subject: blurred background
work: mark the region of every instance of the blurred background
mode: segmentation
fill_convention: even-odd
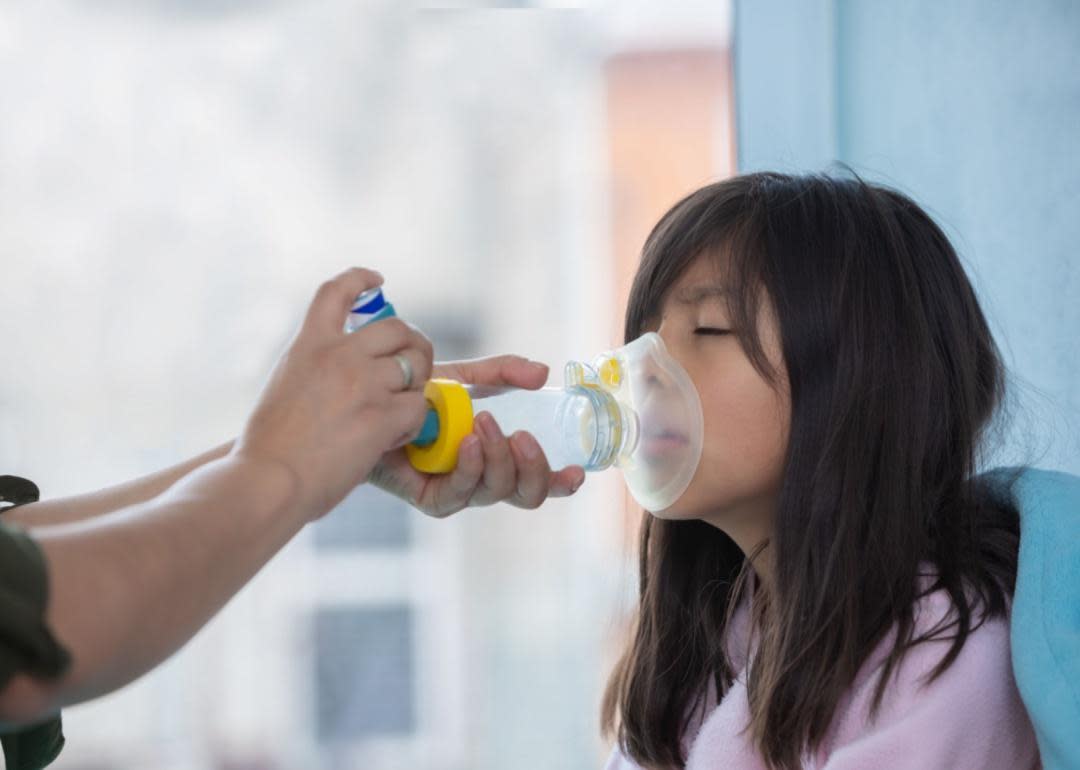
[[[441,360],[514,351],[552,364],[551,385],[560,385],[562,364],[620,345],[624,302],[644,237],[667,207],[700,185],[745,170],[820,171],[836,161],[909,193],[936,217],[959,249],[1014,376],[1016,422],[988,465],[1021,461],[1080,474],[1080,216],[1080,5],[1069,2],[734,2],[394,2],[390,0],[39,0],[0,4],[0,346],[0,471],[32,478],[46,499],[91,490],[172,465],[235,436],[319,283],[352,264],[378,268],[397,311],[429,335]],[[291,543],[192,642],[154,673],[113,695],[63,712],[68,743],[57,770],[503,769],[600,768],[610,748],[598,732],[599,695],[624,638],[635,595],[634,546],[638,517],[615,470],[591,477],[578,494],[528,512],[500,505],[431,521],[394,498],[363,487]]]

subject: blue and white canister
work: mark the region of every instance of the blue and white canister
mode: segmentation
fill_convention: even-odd
[[[377,287],[359,294],[353,303],[345,323],[344,329],[346,333],[350,333],[370,323],[380,319],[396,315],[393,305],[385,300],[381,287]]]

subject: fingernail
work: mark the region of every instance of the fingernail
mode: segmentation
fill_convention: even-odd
[[[539,362],[533,361],[529,361],[528,365],[538,370],[543,371],[548,369],[547,365]]]
[[[527,435],[523,435],[518,440],[518,446],[524,456],[529,460],[533,460],[538,459],[540,452],[539,446],[535,440]]]
[[[580,488],[584,481],[584,477],[583,477],[577,481],[572,485],[570,490],[571,494],[575,493]]]
[[[460,448],[461,454],[467,459],[474,459],[478,457],[480,453],[480,441],[476,436],[471,434],[463,439]]]
[[[491,441],[497,438],[497,429],[493,418],[487,413],[481,413],[476,420],[476,427],[484,438]]]

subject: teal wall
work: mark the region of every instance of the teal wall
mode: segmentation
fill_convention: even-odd
[[[1015,414],[1003,450],[993,456],[995,462],[1021,461],[1080,473],[1080,2],[1041,0],[1022,3],[925,0],[898,2],[798,2],[794,0],[736,0],[734,38],[739,170],[820,171],[840,160],[865,177],[895,186],[912,196],[941,223],[961,254],[1013,376]]]

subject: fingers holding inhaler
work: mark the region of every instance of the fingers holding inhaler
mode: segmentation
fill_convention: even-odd
[[[416,434],[426,415],[427,406],[420,391],[432,369],[431,344],[420,332],[404,323],[376,324],[358,334],[344,334],[342,325],[356,296],[382,284],[382,276],[371,270],[353,268],[322,284],[314,295],[301,326],[273,369],[231,454],[250,460],[271,463],[287,470],[294,482],[298,502],[314,519],[328,512],[365,478],[382,455]],[[406,386],[406,366],[412,381]]]

